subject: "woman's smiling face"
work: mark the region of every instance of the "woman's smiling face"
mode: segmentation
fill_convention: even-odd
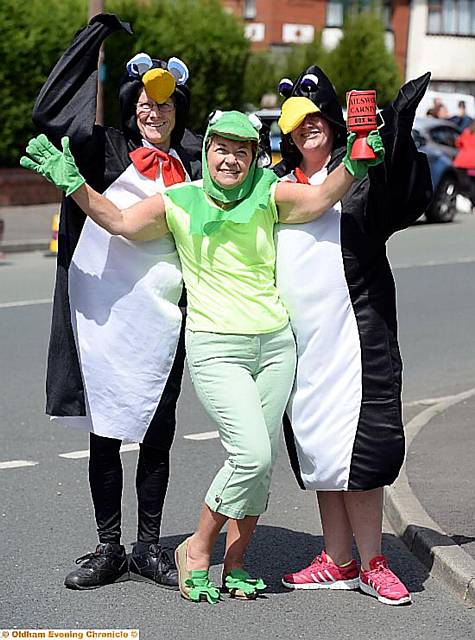
[[[293,142],[304,157],[306,152],[316,151],[320,151],[328,155],[331,153],[333,142],[333,134],[331,126],[327,120],[318,114],[313,113],[306,116],[302,123],[295,129],[290,134]]]
[[[231,140],[218,135],[213,135],[210,141],[207,153],[208,168],[210,176],[215,183],[224,188],[232,188],[241,184],[247,176],[254,157],[254,147],[252,142],[244,140],[240,141]]]
[[[175,104],[171,97],[163,104],[158,104],[147,95],[145,89],[142,89],[137,99],[136,112],[137,125],[142,137],[150,143],[166,151],[170,148],[171,135],[175,126],[176,122]]]

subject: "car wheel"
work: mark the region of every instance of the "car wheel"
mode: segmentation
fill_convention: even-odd
[[[457,209],[456,201],[458,192],[456,176],[447,175],[442,177],[436,190],[431,205],[425,213],[426,220],[429,222],[440,223],[450,222],[454,219]]]

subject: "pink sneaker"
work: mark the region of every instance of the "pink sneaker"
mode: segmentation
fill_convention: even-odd
[[[368,572],[361,569],[359,577],[359,586],[362,591],[377,598],[380,602],[391,605],[398,605],[411,602],[411,597],[408,591],[404,585],[399,579],[388,567],[386,558],[383,556],[376,556],[370,562],[370,568]]]
[[[315,558],[310,565],[298,572],[284,575],[282,579],[282,584],[291,589],[327,589],[348,590],[357,589],[359,585],[357,563],[353,559],[350,564],[344,567],[340,567],[328,559],[324,550],[323,552]]]

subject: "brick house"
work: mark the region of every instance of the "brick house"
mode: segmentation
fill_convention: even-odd
[[[441,91],[457,91],[475,95],[475,0],[376,0],[381,9],[386,28],[386,42],[389,49],[393,51],[403,77],[407,79],[415,77],[430,69],[432,73],[432,88]],[[245,24],[245,31],[254,49],[281,48],[297,43],[312,42],[316,30],[321,30],[323,43],[329,49],[339,41],[345,13],[354,8],[365,9],[373,4],[375,0],[221,0],[226,8],[242,18]]]

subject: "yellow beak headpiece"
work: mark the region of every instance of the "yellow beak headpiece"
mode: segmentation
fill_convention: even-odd
[[[320,109],[308,98],[304,97],[290,97],[283,103],[280,117],[278,121],[278,125],[283,133],[287,134],[296,129],[303,121],[307,115],[314,113],[319,113]]]
[[[145,73],[142,78],[142,82],[145,88],[147,95],[159,104],[166,102],[174,92],[176,87],[176,79],[168,70],[159,68],[153,68]]]

